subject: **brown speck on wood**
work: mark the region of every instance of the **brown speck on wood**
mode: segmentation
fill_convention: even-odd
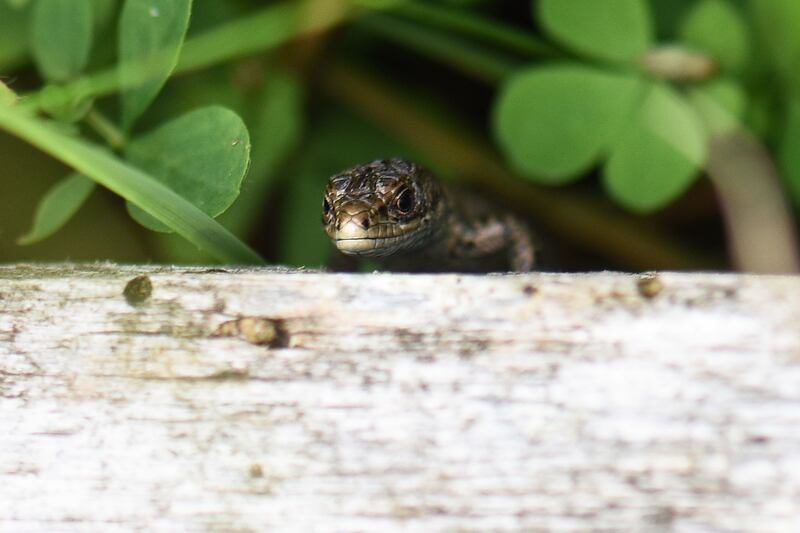
[[[254,463],[250,465],[249,470],[249,474],[251,478],[262,478],[264,473],[263,474],[263,469],[261,465],[256,463]]]
[[[238,319],[225,322],[221,324],[214,333],[213,336],[233,337],[237,336],[252,344],[259,345],[266,345],[272,347],[284,347],[288,345],[288,337],[282,320],[273,319],[262,317],[243,317]]]
[[[231,368],[229,369],[225,369],[215,373],[209,379],[217,381],[238,380],[247,380],[250,376],[248,371],[244,369],[237,369]]]
[[[152,294],[152,283],[149,277],[145,275],[132,278],[126,285],[123,291],[123,294],[127,302],[132,306],[136,306],[141,304],[148,300]]]
[[[537,289],[533,286],[529,284],[526,284],[523,288],[523,292],[525,295],[529,297],[534,295],[537,291]]]
[[[637,288],[640,294],[641,295],[646,298],[653,298],[660,294],[664,287],[662,282],[656,274],[646,274],[637,279]]]

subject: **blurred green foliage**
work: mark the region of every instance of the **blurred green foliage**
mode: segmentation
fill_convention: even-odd
[[[637,225],[657,226],[692,249],[725,250],[720,211],[703,178],[714,142],[735,131],[750,132],[765,144],[778,166],[787,197],[800,206],[800,4],[795,0],[321,0],[202,0],[0,0],[0,129],[13,134],[0,137],[4,190],[0,203],[0,260],[109,258],[123,260],[260,262],[253,248],[268,261],[309,266],[324,264],[330,251],[319,223],[320,192],[329,175],[354,164],[379,157],[406,156],[419,159],[451,179],[464,173],[457,156],[445,153],[456,141],[434,129],[440,125],[479,140],[490,155],[496,148],[519,182],[563,188],[566,203],[574,195],[608,198],[618,211],[631,213],[629,234],[608,222],[609,242],[618,248],[636,240]],[[613,249],[597,245],[605,266],[628,266]],[[347,75],[367,71],[376,85],[364,84]],[[384,98],[370,97],[380,87],[392,88]],[[540,213],[532,216],[557,221],[558,213]],[[606,224],[602,209],[590,224]],[[40,150],[20,149],[20,139]],[[413,114],[397,111],[411,102]]]
[[[48,81],[57,82],[69,80],[81,72],[87,66],[93,35],[92,21],[93,17],[91,0],[38,0],[33,7],[30,34],[31,51],[43,77]]]

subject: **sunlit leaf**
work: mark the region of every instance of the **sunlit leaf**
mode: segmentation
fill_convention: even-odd
[[[705,138],[700,120],[684,98],[666,85],[653,85],[636,116],[626,127],[624,135],[615,146],[604,169],[604,179],[607,191],[617,202],[631,210],[641,212],[652,211],[663,207],[684,192],[697,176],[705,160],[707,150]]]
[[[649,8],[646,0],[539,0],[533,4],[538,6],[538,18],[545,30],[564,45],[582,54],[604,60],[615,62],[632,62],[637,60],[650,45],[652,40],[652,31]]]
[[[686,44],[700,51],[706,52],[716,59],[723,68],[728,71],[738,71],[742,69],[748,60],[751,46],[749,30],[739,11],[726,0],[702,0],[691,9],[683,23],[680,32],[681,39]]]
[[[32,16],[31,45],[34,58],[39,70],[46,79],[53,81],[65,81],[74,77],[82,71],[88,62],[92,41],[93,29],[91,0],[38,0],[34,5]]]
[[[221,76],[219,70],[198,72],[189,78],[178,78],[167,85],[148,115],[147,121],[162,119],[165,114],[177,115],[189,105],[192,109],[212,103],[224,103],[226,107],[236,110],[245,121],[251,136],[251,160],[246,179],[242,183],[241,191],[234,204],[216,219],[223,225],[239,237],[251,237],[257,224],[263,224],[272,186],[287,175],[282,166],[300,142],[304,118],[303,84],[278,70],[270,69],[261,87],[238,87],[232,91],[228,78]],[[170,234],[150,235],[150,247],[159,249],[159,256],[167,261],[181,263],[203,263],[209,260],[177,236]],[[260,64],[249,62],[247,68],[260,69]]]
[[[35,214],[32,228],[28,233],[18,239],[18,245],[31,245],[46,239],[67,223],[86,201],[96,186],[95,182],[81,174],[73,173],[55,184],[40,201]]]
[[[742,123],[747,107],[747,96],[742,86],[731,80],[721,79],[692,88],[688,93],[689,99],[695,110],[701,118],[707,132],[714,135],[720,135],[743,127]]]
[[[249,163],[250,141],[247,129],[237,114],[223,107],[213,106],[193,111],[163,125],[157,129],[132,141],[126,149],[126,156],[136,166],[146,171],[211,217],[216,217],[230,206],[237,197]],[[152,230],[169,231],[167,227],[134,205],[129,205],[129,210],[136,220]]]
[[[158,93],[174,69],[187,29],[192,4],[191,0],[126,0],[121,16],[119,34],[120,80],[123,87],[122,96],[122,122],[125,129],[130,129],[139,116],[144,112]]]
[[[642,82],[634,76],[614,73],[592,67],[575,64],[565,64],[556,66],[536,67],[522,71],[509,80],[501,90],[494,111],[494,130],[500,145],[516,168],[536,181],[555,184],[568,182],[595,163],[607,150],[629,116],[641,93]]]

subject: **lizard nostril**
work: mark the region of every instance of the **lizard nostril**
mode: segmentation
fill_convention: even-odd
[[[364,230],[368,230],[371,224],[370,221],[369,211],[362,211],[355,214],[351,217],[352,222],[356,224]]]

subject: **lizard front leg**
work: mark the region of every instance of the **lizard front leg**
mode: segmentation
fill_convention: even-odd
[[[471,220],[469,224],[461,223],[454,221],[451,225],[452,230],[449,245],[450,255],[453,260],[463,259],[478,260],[502,253],[506,255],[508,267],[513,271],[524,272],[532,270],[535,258],[535,251],[530,232],[526,224],[513,215],[483,217],[478,220]]]
[[[514,271],[521,272],[528,272],[533,269],[535,261],[535,247],[533,243],[532,235],[527,225],[520,219],[512,215],[505,215],[506,240],[508,256],[510,268]]]

